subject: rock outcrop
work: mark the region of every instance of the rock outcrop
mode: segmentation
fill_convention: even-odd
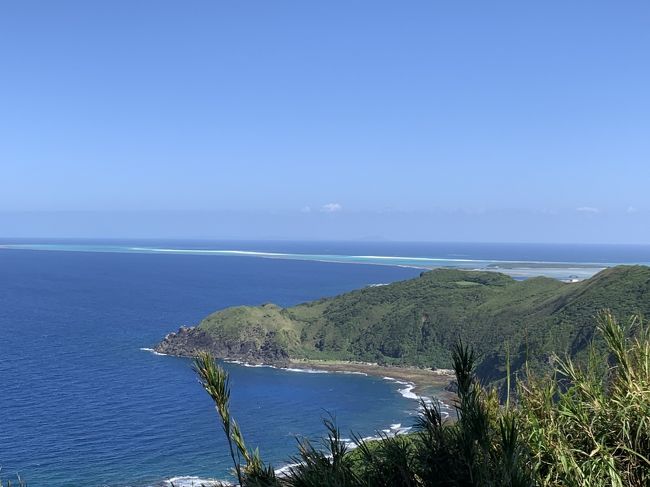
[[[232,340],[220,340],[198,327],[183,327],[176,332],[169,333],[163,340],[154,347],[155,352],[169,355],[193,357],[202,351],[207,351],[217,358],[242,361],[248,363],[258,364],[262,363],[270,365],[285,367],[289,365],[289,356],[286,350],[275,342],[275,332],[268,332],[261,344],[253,340],[248,341]]]

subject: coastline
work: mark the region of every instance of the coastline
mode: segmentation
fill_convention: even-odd
[[[281,366],[262,362],[248,363],[237,359],[219,358],[222,362],[247,367],[268,367],[287,371],[309,373],[330,373],[355,374],[378,377],[406,387],[398,391],[405,397],[415,400],[423,400],[428,404],[434,399],[438,400],[443,408],[443,414],[448,419],[450,407],[454,400],[455,394],[444,389],[455,376],[451,370],[443,369],[427,369],[410,366],[390,366],[366,362],[305,359],[289,359],[289,366]],[[207,487],[224,487],[237,485],[230,481],[224,480],[200,478],[195,476],[182,476],[164,480],[163,485],[168,486],[193,487],[199,482]],[[378,430],[376,435],[365,437],[364,440],[379,440],[382,434],[393,436],[405,434],[412,430],[411,426],[404,427],[400,424],[394,424],[386,429]],[[298,465],[294,463],[288,463],[275,469],[276,475],[282,476],[287,474],[290,468]],[[169,354],[157,352],[153,349],[144,347],[139,349],[160,356],[164,356]],[[353,449],[357,446],[349,439],[344,439],[349,448]]]
[[[400,366],[382,365],[375,363],[338,360],[326,360],[290,358],[287,365],[263,361],[244,361],[237,357],[215,357],[226,363],[251,367],[268,367],[297,372],[310,372],[356,374],[376,377],[397,382],[404,385],[410,386],[408,392],[418,396],[429,396],[433,390],[437,398],[446,403],[451,402],[456,395],[452,392],[446,391],[445,387],[456,378],[450,369],[428,369],[411,366]],[[154,348],[143,347],[139,349],[160,356],[177,356],[191,358],[191,354],[172,354],[160,352]]]
[[[330,372],[362,374],[402,382],[413,386],[411,391],[418,395],[428,395],[432,389],[439,389],[436,393],[437,398],[446,401],[454,397],[453,393],[443,390],[455,378],[452,371],[445,369],[427,369],[410,366],[390,366],[373,363],[348,361],[336,361],[305,359],[290,359],[291,368],[305,370],[309,369]]]

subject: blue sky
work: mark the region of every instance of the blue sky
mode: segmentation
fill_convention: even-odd
[[[297,238],[433,240],[619,242],[650,243],[650,61],[650,2],[518,2],[259,1],[255,2],[85,1],[21,1],[0,4],[0,236],[20,236]]]

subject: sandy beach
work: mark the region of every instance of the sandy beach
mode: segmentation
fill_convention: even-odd
[[[331,372],[350,373],[357,373],[380,377],[386,377],[405,382],[411,383],[415,386],[413,392],[419,395],[429,395],[432,389],[439,389],[435,394],[446,402],[455,395],[443,390],[454,378],[453,372],[445,369],[427,369],[415,367],[386,366],[373,363],[345,361],[332,361],[301,359],[291,359],[292,368],[322,370]]]

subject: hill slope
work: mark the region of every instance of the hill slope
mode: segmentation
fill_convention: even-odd
[[[271,305],[229,308],[210,315],[194,328],[184,328],[167,336],[156,348],[158,352],[193,356],[198,350],[207,349],[219,357],[285,365],[292,358],[356,360],[398,365],[412,365],[448,368],[450,347],[460,336],[480,354],[479,375],[489,382],[503,377],[506,343],[510,347],[513,370],[519,368],[527,358],[534,367],[546,363],[553,352],[580,355],[592,338],[596,313],[606,307],[622,318],[634,313],[650,315],[650,268],[643,266],[621,266],[605,270],[590,279],[576,283],[566,283],[546,278],[535,278],[520,282],[499,273],[440,269],[424,273],[418,278],[382,286],[368,288],[287,308]]]

